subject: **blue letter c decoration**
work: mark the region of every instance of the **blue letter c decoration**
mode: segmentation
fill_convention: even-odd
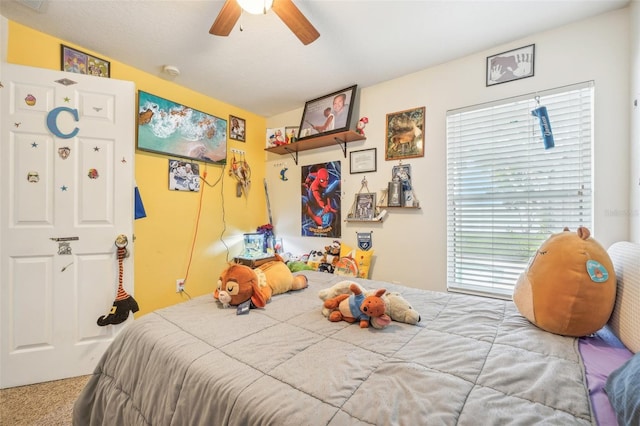
[[[47,126],[50,131],[56,136],[60,138],[67,139],[74,137],[79,131],[79,130],[76,126],[70,134],[65,134],[60,131],[57,126],[57,117],[62,111],[68,112],[72,114],[76,122],[79,121],[79,117],[77,109],[73,109],[68,107],[57,107],[50,111],[47,116]]]

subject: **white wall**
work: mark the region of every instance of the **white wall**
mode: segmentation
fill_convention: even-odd
[[[629,9],[623,9],[591,19],[542,33],[371,87],[362,88],[360,95],[359,116],[368,116],[367,141],[348,144],[348,151],[377,147],[377,173],[349,174],[349,155],[345,159],[339,146],[301,152],[299,166],[295,165],[291,157],[267,153],[267,174],[275,231],[284,240],[285,250],[295,254],[321,249],[332,241],[324,238],[300,237],[300,166],[338,160],[342,160],[342,210],[345,217],[361,184],[361,179],[366,175],[369,189],[379,194],[391,177],[391,168],[399,162],[384,160],[385,114],[421,106],[426,106],[425,157],[403,161],[412,166],[412,183],[422,208],[418,210],[392,210],[382,223],[343,223],[341,241],[355,246],[357,232],[373,231],[374,262],[370,277],[416,287],[440,291],[446,291],[446,111],[452,109],[590,80],[595,80],[594,219],[594,235],[605,247],[617,240],[629,238],[629,193],[629,150],[630,60]],[[485,87],[485,62],[487,56],[534,43],[536,44],[535,77],[489,87]],[[303,108],[268,119],[267,127],[298,125]],[[287,167],[287,181],[280,180],[280,169]]]
[[[631,49],[630,50],[631,64],[630,68],[631,82],[631,110],[630,114],[631,126],[631,153],[630,158],[631,164],[630,187],[630,195],[631,203],[629,212],[630,220],[630,240],[634,242],[640,243],[640,0],[633,0],[630,6]]]
[[[8,21],[5,17],[0,15],[0,61],[6,61],[7,57],[6,58],[8,43]]]

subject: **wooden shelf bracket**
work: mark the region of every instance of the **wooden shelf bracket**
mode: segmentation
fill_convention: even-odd
[[[343,152],[344,158],[348,157],[347,156],[347,143],[346,139],[343,140],[337,137],[334,137],[334,141],[340,146]]]
[[[294,161],[297,166],[298,164],[298,152],[297,145],[295,150],[290,149],[286,146],[284,146],[284,150],[290,154]],[[292,144],[290,145],[294,145],[296,144]]]

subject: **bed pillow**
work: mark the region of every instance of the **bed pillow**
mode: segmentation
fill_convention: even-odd
[[[640,379],[640,353],[637,353],[628,361],[615,371],[608,377],[605,389],[612,406],[615,412],[620,425],[640,425]]]
[[[345,256],[346,257],[341,257],[338,261],[335,266],[334,273],[336,275],[350,277],[358,277],[358,267],[356,262],[353,258]]]
[[[351,271],[345,272],[340,267],[340,272],[335,272],[339,275],[352,276],[356,276],[360,278],[368,278],[371,265],[372,257],[375,251],[371,250],[366,251],[359,249],[355,249],[347,245],[343,242],[341,245],[340,258],[340,263],[343,267],[343,263],[348,261],[348,259],[355,261],[357,267],[356,271],[357,275],[351,275]]]
[[[356,252],[356,256],[355,260],[358,266],[358,277],[361,278],[365,278],[365,279],[369,278],[369,270],[371,265],[371,261],[374,251],[370,250],[366,251],[358,250]]]

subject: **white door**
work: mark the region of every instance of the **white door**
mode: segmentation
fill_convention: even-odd
[[[108,313],[115,299],[119,279],[115,240],[120,233],[127,236],[130,256],[123,261],[123,284],[128,293],[133,293],[133,178],[135,123],[135,88],[133,83],[105,78],[0,63],[0,70],[0,223],[0,388],[10,387],[91,373],[104,350],[125,324],[97,326],[97,318]]]

